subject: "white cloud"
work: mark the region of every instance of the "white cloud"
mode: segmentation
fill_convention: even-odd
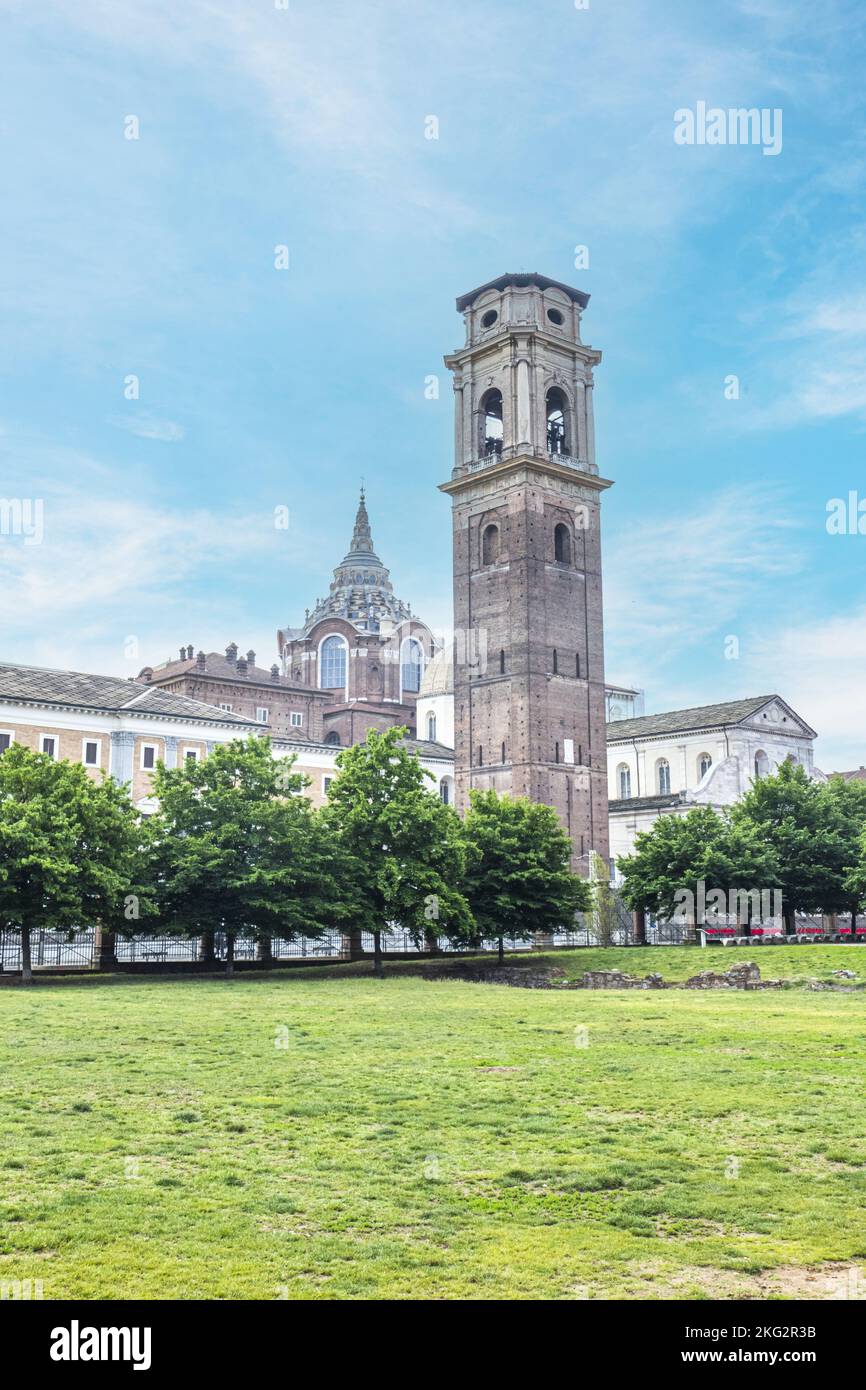
[[[860,605],[829,619],[819,617],[783,624],[771,633],[758,634],[744,645],[743,667],[755,688],[778,691],[819,734],[816,750],[816,762],[826,772],[851,769],[866,764],[866,606]]]
[[[608,531],[604,539],[605,579],[606,668],[611,680],[633,681],[649,690],[653,709],[672,707],[670,673],[691,652],[695,693],[706,687],[709,672],[718,670],[710,679],[720,680],[722,655],[719,626],[737,624],[744,609],[766,592],[769,582],[796,575],[804,563],[792,539],[793,522],[785,513],[785,497],[778,488],[753,483],[717,493],[678,513],[641,514],[638,525],[630,522],[628,531]],[[700,702],[700,698],[683,692],[686,705]],[[707,646],[711,638],[719,647],[711,654]]]
[[[182,426],[169,420],[161,420],[145,412],[138,412],[125,416],[112,416],[108,422],[141,438],[167,442],[176,442],[183,439],[185,432]]]

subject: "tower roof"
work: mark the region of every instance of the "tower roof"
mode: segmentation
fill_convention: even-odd
[[[493,289],[501,291],[509,286],[524,287],[533,285],[542,290],[554,288],[563,292],[583,308],[587,306],[590,295],[564,283],[551,279],[536,272],[520,272],[518,273],[507,273],[496,278],[457,298],[456,305],[458,311],[462,312],[467,308],[485,291]]]

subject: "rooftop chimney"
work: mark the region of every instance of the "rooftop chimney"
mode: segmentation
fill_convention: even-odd
[[[236,643],[232,642],[226,647],[225,654],[227,660],[232,663],[236,662],[238,649]]]
[[[256,652],[252,650],[249,650],[246,655],[247,662],[251,666],[255,665]]]
[[[279,667],[275,662],[270,669],[270,675],[273,680],[279,680]]]
[[[186,659],[186,649],[184,646],[180,646],[180,660],[182,661]]]
[[[196,660],[197,670],[204,671],[206,666],[206,656],[203,650],[201,650],[197,653]]]
[[[243,657],[238,657],[236,664],[236,668],[239,674],[246,675],[248,666],[247,660]]]

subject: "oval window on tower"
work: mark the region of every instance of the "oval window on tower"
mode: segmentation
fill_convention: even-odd
[[[562,326],[564,323],[564,316],[558,309],[552,308],[547,311],[548,320],[556,326]]]
[[[496,322],[498,318],[498,314],[496,310],[490,309],[482,315],[481,322],[482,327],[487,328],[492,327]]]

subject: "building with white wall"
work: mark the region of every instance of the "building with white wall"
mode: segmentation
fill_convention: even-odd
[[[738,800],[758,777],[772,773],[787,759],[802,764],[811,777],[824,777],[814,766],[813,743],[817,733],[778,695],[770,695],[616,721],[607,725],[607,739],[611,856],[614,860],[631,852],[637,833],[650,828],[658,815],[684,813],[696,805],[729,806]]]

